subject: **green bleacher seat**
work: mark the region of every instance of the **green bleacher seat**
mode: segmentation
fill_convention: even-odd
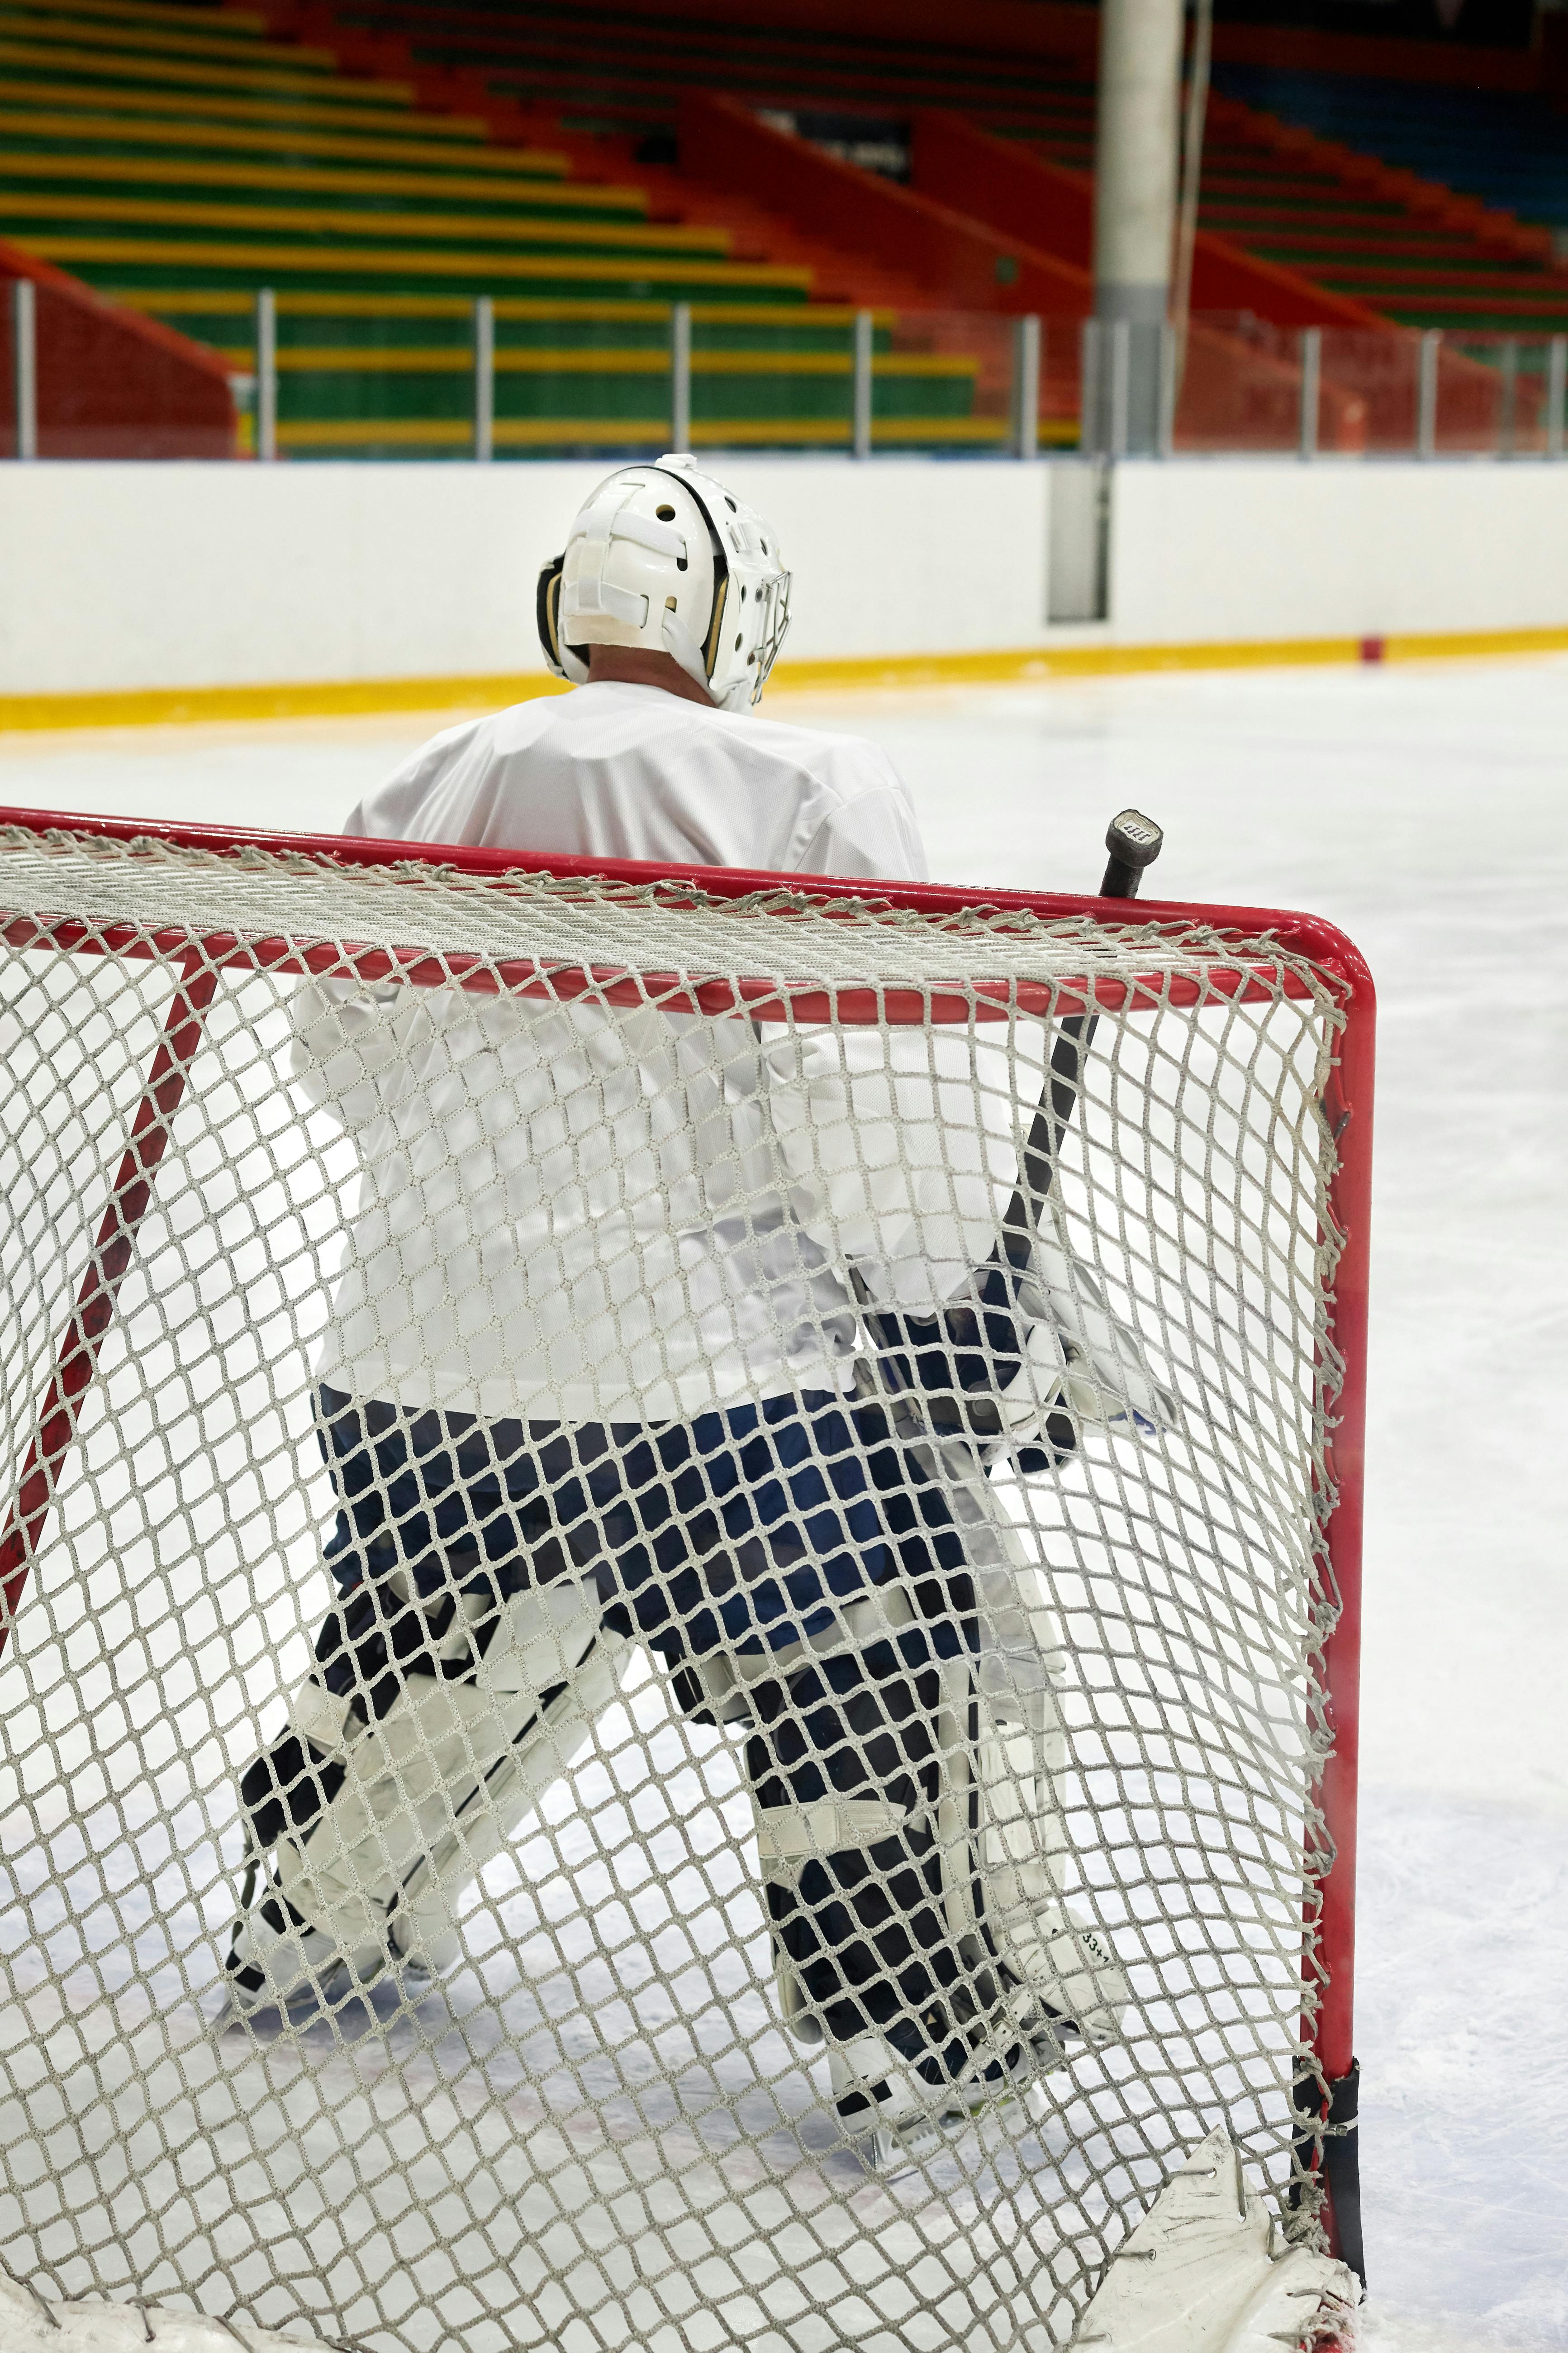
[[[254,296],[265,285],[278,296],[278,444],[284,455],[465,455],[472,446],[472,300],[489,294],[496,306],[495,450],[510,455],[651,446],[668,438],[670,304],[693,301],[692,439],[754,446],[844,446],[852,436],[851,311],[814,301],[811,269],[735,253],[726,227],[652,217],[641,187],[575,173],[562,149],[495,141],[482,120],[421,111],[411,82],[347,76],[327,48],[274,41],[245,13],[117,0],[0,0],[0,233],[123,303],[219,352],[242,385],[254,376]],[[1005,428],[974,408],[978,361],[960,353],[895,353],[879,325],[873,410],[879,439],[933,447],[995,444]]]

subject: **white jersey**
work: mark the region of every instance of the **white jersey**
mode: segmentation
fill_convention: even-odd
[[[868,742],[700,705],[658,689],[606,681],[534,700],[440,733],[354,811],[345,830],[371,836],[617,859],[687,861],[777,871],[924,880],[929,870],[909,793],[886,754]]]
[[[483,1416],[572,1422],[666,1420],[805,1389],[847,1389],[861,1335],[850,1261],[876,1296],[931,1305],[989,1252],[1016,1168],[1014,1138],[937,1128],[939,1082],[961,1079],[963,1098],[1006,1105],[1005,1053],[921,1032],[760,1031],[748,1021],[330,982],[300,990],[293,1068],[305,1092],[356,1137],[364,1177],[317,1378],[349,1394]],[[922,876],[924,859],[908,793],[884,754],[867,743],[702,708],[654,688],[595,684],[447,731],[355,810],[349,830],[392,838],[809,872]],[[976,1050],[999,1059],[990,1086],[974,1089]]]

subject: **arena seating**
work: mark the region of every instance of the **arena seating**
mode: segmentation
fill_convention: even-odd
[[[1221,64],[1215,83],[1225,93],[1329,141],[1431,180],[1568,238],[1568,120],[1543,95],[1411,85],[1359,76]]]
[[[1213,103],[1205,164],[1202,221],[1247,248],[1360,301],[1398,324],[1461,333],[1543,335],[1568,329],[1568,271],[1555,259],[1550,237],[1465,196],[1464,147],[1455,144],[1449,187],[1402,169],[1398,127],[1463,93],[1422,91],[1418,108],[1398,84],[1383,84],[1383,104],[1393,133],[1383,139],[1370,112],[1354,116],[1360,135],[1353,147],[1291,124],[1221,91]],[[1568,219],[1568,134],[1557,132],[1564,216]],[[1432,161],[1447,153],[1446,142],[1435,135],[1421,144]]]
[[[392,37],[419,64],[467,75],[572,129],[626,142],[626,161],[674,161],[681,93],[694,88],[723,92],[787,119],[838,153],[905,173],[911,117],[926,107],[956,110],[989,132],[1019,140],[1059,166],[1092,172],[1095,97],[1090,57],[1003,58],[953,43],[882,41],[847,32],[830,39],[745,26],[620,15],[595,42],[561,21],[432,0],[340,0],[330,7],[283,1],[271,17],[303,28],[357,27],[370,57]],[[1205,156],[1204,225],[1239,248],[1398,324],[1484,332],[1549,333],[1568,323],[1568,273],[1554,268],[1550,239],[1456,202],[1443,169],[1450,119],[1470,121],[1497,151],[1514,116],[1535,126],[1510,187],[1521,187],[1526,153],[1539,190],[1552,118],[1542,100],[1480,100],[1462,91],[1220,67]],[[1282,123],[1266,111],[1271,90],[1326,92],[1336,82],[1345,92],[1335,124],[1359,155]],[[1568,155],[1559,130],[1550,160],[1568,222]],[[1375,167],[1384,154],[1426,175],[1419,184]],[[1237,102],[1244,80],[1263,103]]]
[[[263,0],[237,7],[156,0],[0,0],[0,237],[219,355],[241,384],[252,372],[254,293],[278,292],[280,448],[291,455],[465,454],[472,445],[473,298],[495,299],[497,453],[650,447],[669,429],[670,304],[693,305],[692,425],[697,444],[841,447],[851,437],[853,314],[873,311],[877,440],[927,448],[998,448],[1009,434],[1005,312],[1033,309],[1048,316],[1047,438],[1072,436],[1077,323],[1087,310],[1094,111],[1091,51],[1010,57],[947,39],[790,33],[590,6],[595,38],[552,15],[426,0]],[[1214,316],[1353,331],[1438,326],[1458,336],[1545,336],[1568,327],[1568,281],[1544,225],[1527,225],[1246,100],[1280,90],[1300,114],[1332,79],[1231,67],[1211,100],[1194,307]],[[774,149],[769,169],[712,167],[710,128],[721,109],[842,165],[835,196]],[[1466,94],[1378,85],[1391,155],[1409,125]],[[1342,76],[1332,127],[1373,141],[1378,115]],[[1058,178],[1007,195],[1003,140]],[[1279,407],[1293,362],[1280,344],[1268,403]],[[948,123],[945,173],[930,125]],[[936,324],[941,311],[995,317]]]
[[[464,453],[471,444],[471,298],[496,298],[498,449],[655,445],[668,438],[669,303],[693,303],[693,438],[779,445],[848,438],[853,307],[872,305],[886,346],[891,304],[919,292],[891,273],[858,270],[752,208],[742,223],[655,216],[646,191],[577,170],[563,147],[493,137],[489,121],[422,109],[407,83],[348,77],[321,48],[266,39],[256,16],[121,0],[5,0],[0,16],[0,229],[26,251],[221,353],[239,377],[251,369],[254,291],[264,284],[279,292],[279,446],[293,454]],[[972,419],[977,360],[886,352],[877,385],[880,438],[949,443],[997,438],[994,422]]]
[[[597,7],[572,16],[496,9],[437,0],[268,0],[268,22],[301,37],[338,40],[343,27],[359,28],[361,62],[373,64],[394,39],[420,65],[483,78],[484,84],[530,108],[547,108],[570,127],[628,137],[668,156],[683,92],[694,88],[723,92],[763,108],[816,110],[852,117],[861,136],[880,114],[896,140],[899,121],[912,106],[954,105],[995,128],[1017,119],[1037,128],[1077,123],[1086,103],[1092,114],[1092,64],[1075,72],[1057,58],[988,55],[963,39],[891,38],[847,30],[792,32],[736,21],[681,20],[679,10],[646,16]]]

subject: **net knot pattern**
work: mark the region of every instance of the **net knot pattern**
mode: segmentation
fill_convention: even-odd
[[[686,877],[628,881],[0,826],[0,1303],[7,1479],[0,1560],[0,2260],[49,2295],[170,2306],[380,2352],[963,2352],[1067,2344],[1116,2250],[1186,2152],[1223,2123],[1289,2240],[1320,2231],[1297,2087],[1317,2076],[1326,1641],[1334,1624],[1336,1143],[1326,1110],[1347,1013],[1341,978],[1274,936],[1198,922],[914,906],[779,886],[724,898]]]

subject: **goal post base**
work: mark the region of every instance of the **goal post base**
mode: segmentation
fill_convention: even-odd
[[[1279,2345],[1311,2349],[1310,2353],[1352,2353],[1360,2291],[1344,2263],[1306,2247],[1282,2243],[1276,2219],[1262,2198],[1246,2188],[1237,2151],[1221,2126],[1193,2151],[1134,2232],[1112,2255],[1074,2342],[1100,2353],[1272,2353]]]
[[[1327,2078],[1326,2086],[1316,2075],[1300,2078],[1295,2087],[1294,2103],[1300,2122],[1295,2140],[1297,2161],[1303,2177],[1321,2171],[1334,2252],[1355,2275],[1364,2292],[1366,2278],[1362,2224],[1359,2169],[1359,2061],[1353,2060],[1343,2076]],[[1292,2191],[1291,2204],[1299,2202],[1298,2192]]]

